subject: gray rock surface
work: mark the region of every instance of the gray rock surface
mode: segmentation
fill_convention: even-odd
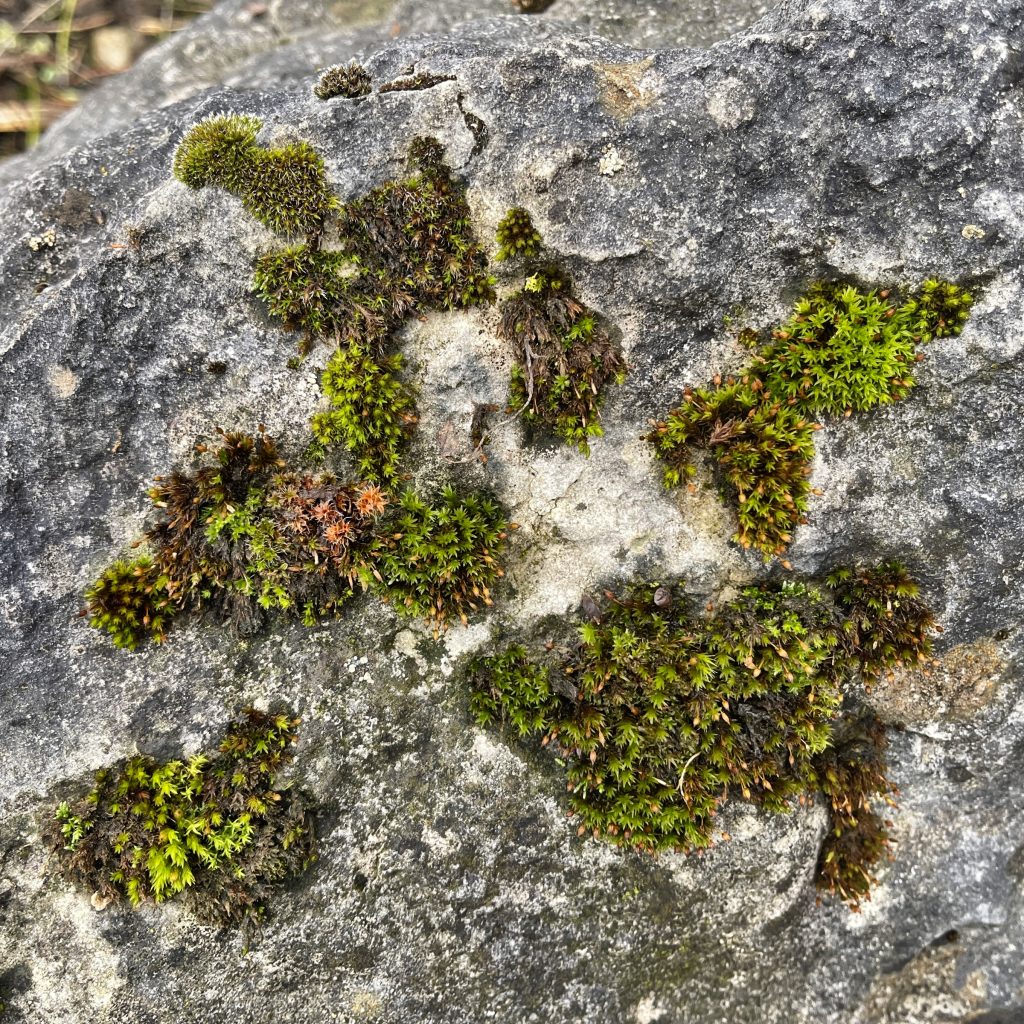
[[[38,153],[9,164],[0,211],[0,911],[0,998],[6,1019],[51,1022],[509,1022],[658,1024],[1006,1021],[1024,1013],[1024,756],[1021,663],[1024,562],[1024,284],[1024,13],[1014,0],[794,3],[707,50],[677,48],[684,29],[636,17],[636,37],[599,38],[620,9],[559,2],[545,17],[505,17],[462,24],[440,4],[418,26],[443,32],[386,41],[372,26],[382,7],[328,4],[351,26],[320,40],[296,4],[269,5],[270,28],[222,29],[244,6],[229,4],[138,68],[131,97],[104,127],[86,109]],[[690,385],[742,361],[723,318],[767,326],[817,277],[913,287],[932,274],[972,283],[980,299],[962,336],[932,344],[907,402],[821,430],[812,482],[822,490],[790,553],[795,570],[815,573],[843,560],[898,555],[913,566],[944,625],[941,671],[866,696],[895,725],[890,760],[901,791],[894,858],[861,915],[815,900],[812,877],[825,817],[820,806],[772,818],[736,803],[724,817],[731,839],[699,858],[641,858],[575,837],[552,759],[472,726],[457,664],[502,630],[530,634],[545,615],[571,613],[583,591],[657,566],[684,576],[703,599],[767,571],[728,541],[734,527],[712,492],[666,494],[640,433]],[[120,652],[77,616],[84,588],[143,528],[148,480],[185,459],[196,436],[265,423],[292,456],[304,448],[323,351],[296,372],[284,369],[296,339],[273,327],[247,287],[255,253],[277,242],[223,192],[191,193],[169,176],[170,158],[183,130],[203,115],[228,108],[260,116],[266,140],[296,135],[318,147],[343,198],[399,172],[410,136],[436,134],[467,181],[477,230],[486,239],[507,207],[522,203],[574,273],[581,296],[619,327],[632,372],[606,405],[606,432],[588,461],[564,448],[526,448],[514,425],[496,431],[487,465],[466,461],[474,403],[505,400],[508,366],[490,310],[427,316],[404,333],[424,412],[411,462],[421,485],[454,478],[495,489],[519,521],[496,610],[439,641],[366,598],[340,622],[314,631],[279,623],[248,642],[193,622],[160,647]],[[207,744],[241,702],[287,700],[305,717],[293,778],[320,802],[321,860],[278,898],[260,944],[244,955],[236,937],[201,927],[173,906],[100,912],[49,874],[38,832],[57,800],[96,768],[136,750],[169,756]],[[458,78],[428,90],[322,103],[312,98],[310,66],[359,52],[378,83],[412,65]],[[466,112],[487,125],[486,146],[478,148]]]
[[[34,155],[0,163],[0,183],[17,179],[28,166],[59,156],[72,146],[126,127],[139,115],[195,95],[206,88],[227,84],[249,87],[265,82],[270,86],[307,80],[315,69],[363,57],[404,36],[445,32],[480,17],[518,15],[511,0],[435,0],[431,3],[409,0],[223,0],[208,15],[142,57],[135,67],[92,93],[48,132]],[[707,47],[753,23],[775,5],[768,0],[642,0],[557,0],[546,12],[517,16],[526,20],[570,22],[574,34],[595,33],[612,41],[634,46]]]

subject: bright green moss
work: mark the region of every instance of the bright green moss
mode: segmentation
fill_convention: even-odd
[[[511,258],[533,259],[539,255],[543,243],[542,237],[534,227],[529,212],[522,208],[513,208],[508,211],[497,227],[496,236],[499,248],[496,259],[502,261]]]
[[[398,480],[400,450],[416,418],[412,393],[399,379],[402,363],[400,354],[375,360],[355,342],[336,351],[326,366],[322,378],[322,391],[331,404],[330,410],[313,415],[312,432],[321,449],[340,444],[356,456],[360,479],[391,485]]]
[[[571,809],[581,832],[646,851],[701,848],[712,843],[718,809],[731,794],[739,796],[778,812],[824,788],[844,846],[827,860],[844,877],[823,883],[853,903],[863,893],[847,880],[876,861],[888,839],[874,818],[857,834],[857,821],[871,796],[889,792],[877,736],[870,759],[858,759],[841,711],[844,684],[857,672],[917,661],[927,653],[929,617],[923,605],[916,607],[918,640],[879,654],[873,644],[890,617],[873,599],[889,587],[909,587],[905,570],[893,563],[836,574],[837,588],[793,581],[751,587],[709,616],[692,609],[669,585],[636,586],[621,598],[611,597],[580,630],[580,642],[542,661],[531,662],[524,647],[515,645],[499,655],[474,659],[470,666],[471,710],[480,725],[509,724],[520,736],[537,738],[565,760]],[[856,623],[849,618],[848,579],[869,579],[873,598],[859,603]],[[832,743],[837,728],[844,742],[841,750]]]
[[[470,614],[492,604],[490,587],[504,574],[499,560],[510,527],[498,503],[476,494],[462,496],[449,486],[435,503],[427,503],[411,491],[403,492],[398,508],[389,515],[376,537],[370,558],[361,569],[362,583],[392,603],[400,614],[427,619],[438,631],[456,616],[465,624]]]
[[[198,611],[244,635],[259,630],[268,612],[284,612],[311,626],[325,616],[338,614],[360,585],[391,601],[400,613],[422,617],[440,629],[452,618],[461,619],[491,603],[490,588],[503,574],[499,558],[509,526],[498,504],[477,495],[461,497],[450,488],[431,506],[408,491],[390,511],[388,494],[372,483],[340,484],[329,474],[310,474],[286,466],[270,437],[228,433],[214,451],[197,445],[202,461],[196,469],[159,479],[149,493],[158,517],[146,536],[153,554],[136,564],[117,563],[88,591],[86,612],[92,625],[110,632],[117,644],[128,647],[149,636],[162,639],[173,615]]]
[[[175,176],[190,188],[197,189],[210,185],[222,188],[238,197],[248,213],[276,232],[286,235],[319,235],[327,218],[338,204],[330,189],[322,159],[306,142],[295,142],[273,149],[261,148],[255,141],[262,122],[252,116],[223,115],[204,120],[190,129],[176,151],[173,166]]]
[[[513,368],[510,395],[510,412],[521,413],[528,424],[551,432],[585,454],[589,454],[589,440],[601,436],[600,409],[608,383],[622,383],[625,375],[625,363],[600,318],[574,296],[569,278],[555,266],[535,267],[523,289],[502,302],[499,335],[512,345],[518,359]]]
[[[207,118],[193,126],[186,134],[173,156],[173,174],[188,187],[197,190],[209,185],[216,186],[237,194],[244,191],[252,165],[252,153],[256,146],[256,138],[263,124],[258,118],[245,115],[220,115]]]
[[[337,65],[327,68],[321,75],[314,89],[316,97],[323,100],[339,97],[355,99],[368,95],[372,90],[372,79],[363,66],[352,60],[349,65]]]
[[[281,881],[304,870],[314,858],[314,837],[309,809],[294,791],[274,788],[275,775],[291,758],[299,720],[285,713],[265,714],[250,708],[243,718],[231,724],[215,753],[162,763],[141,754],[97,773],[93,790],[84,799],[59,805],[49,837],[61,877],[80,888],[111,900],[127,899],[134,907],[149,898],[159,903],[184,894],[196,915],[207,923],[253,928],[263,917],[266,899]]]
[[[755,354],[754,361],[739,381],[732,379],[709,388],[686,390],[683,403],[646,436],[667,466],[663,479],[669,488],[695,476],[694,448],[709,450],[739,508],[738,542],[769,556],[781,554],[790,543],[795,526],[805,521],[813,434],[822,418],[866,411],[905,398],[914,383],[912,372],[919,344],[960,332],[973,298],[956,285],[928,280],[918,294],[898,304],[887,290],[862,292],[848,285],[818,284],[796,305],[793,316]]]
[[[176,611],[168,596],[166,582],[152,558],[144,555],[131,561],[119,560],[112,564],[86,592],[90,625],[108,632],[116,646],[133,650],[141,640],[151,639],[160,644],[165,638],[167,629]]]
[[[778,554],[785,550],[797,525],[804,523],[809,492],[810,463],[814,453],[813,433],[818,427],[792,406],[775,401],[769,402],[749,383],[731,381],[716,388],[685,392],[684,404],[647,436],[667,464],[664,476],[666,486],[675,486],[697,475],[691,452],[696,447],[706,447],[717,461],[722,477],[736,501],[738,522],[737,542],[767,554]]]

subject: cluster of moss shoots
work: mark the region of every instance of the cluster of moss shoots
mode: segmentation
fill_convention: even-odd
[[[511,345],[517,358],[513,369],[509,412],[522,415],[529,426],[552,434],[589,455],[589,440],[602,435],[599,412],[608,383],[623,383],[626,365],[603,320],[575,296],[568,276],[555,262],[545,258],[542,239],[524,208],[514,208],[507,213],[497,228],[498,260],[517,260],[524,266],[525,284],[502,302],[498,334]]]
[[[267,898],[281,883],[304,870],[315,857],[315,839],[310,811],[293,789],[275,787],[275,777],[292,756],[299,720],[286,713],[267,714],[249,708],[241,719],[231,723],[215,752],[162,763],[141,754],[96,773],[94,787],[85,798],[60,804],[48,835],[62,877],[105,903],[126,899],[135,907],[147,900],[159,903],[181,896],[200,920],[214,925],[240,927],[251,932],[263,918]]]
[[[395,334],[414,314],[494,302],[496,282],[472,230],[464,184],[452,175],[437,140],[418,137],[409,148],[409,173],[344,204],[332,194],[321,157],[303,141],[270,148],[258,144],[259,119],[227,114],[195,124],[176,151],[173,173],[189,187],[226,189],[256,219],[292,243],[257,257],[253,287],[274,319],[301,334],[304,355],[320,340],[335,346],[321,378],[327,406],[311,419],[314,459],[339,445],[355,459],[357,483],[287,465],[267,434],[223,433],[215,445],[197,445],[197,464],[154,482],[146,553],[110,566],[87,592],[87,615],[122,648],[164,639],[178,615],[201,614],[248,635],[272,612],[289,613],[309,625],[339,612],[358,590],[368,590],[439,629],[490,604],[508,524],[496,502],[448,488],[432,503],[401,487],[401,452],[416,421],[415,392],[405,381]],[[733,792],[777,812],[823,791],[832,821],[819,866],[819,884],[857,908],[890,841],[872,801],[891,801],[895,790],[885,775],[885,732],[874,718],[841,713],[847,682],[928,658],[932,619],[903,567],[889,562],[874,568],[838,571],[824,581],[756,585],[712,614],[695,614],[668,585],[639,585],[597,610],[575,646],[535,660],[521,646],[472,662],[472,710],[481,725],[503,724],[558,751],[567,767],[570,807],[584,832],[645,851],[709,846],[720,806]],[[952,284],[932,281],[899,305],[889,292],[817,285],[741,376],[692,392],[647,436],[666,463],[666,486],[695,478],[694,448],[709,448],[738,504],[738,542],[770,556],[782,553],[806,513],[814,433],[823,418],[867,410],[906,397],[919,344],[960,331],[972,297]],[[302,802],[272,784],[295,736],[296,720],[249,711],[212,756],[161,764],[140,756],[101,774],[87,799],[58,809],[55,842],[64,876],[105,896],[160,900],[191,893],[212,921],[236,924],[258,921],[266,888],[298,870],[312,857],[312,831]],[[499,224],[497,258],[521,269],[523,284],[501,302],[499,334],[516,352],[509,411],[584,452],[601,432],[600,409],[608,383],[621,383],[626,365],[601,318],[578,299],[564,270],[549,258],[527,211],[516,207]],[[369,76],[356,64],[327,69],[316,95],[357,98],[370,92]]]
[[[680,585],[636,585],[621,598],[606,592],[606,601],[579,630],[579,642],[533,658],[518,644],[495,656],[478,658],[470,665],[471,711],[482,726],[502,725],[555,750],[565,765],[571,815],[579,821],[579,832],[647,852],[701,849],[711,844],[720,806],[734,793],[770,811],[781,811],[821,790],[829,797],[830,829],[819,864],[819,884],[856,908],[874,883],[872,868],[885,854],[889,841],[885,822],[872,806],[873,797],[890,801],[895,789],[885,776],[884,733],[877,721],[841,714],[846,684],[857,675],[867,682],[897,665],[922,663],[929,655],[932,618],[904,567],[888,562],[874,568],[837,571],[821,585],[796,581],[752,586],[711,614],[698,614],[680,598]]]
[[[806,522],[815,431],[821,429],[821,420],[870,410],[905,398],[914,383],[911,367],[923,357],[917,346],[960,332],[973,302],[970,294],[956,285],[929,279],[918,293],[901,301],[888,291],[863,291],[840,284],[818,284],[796,305],[793,316],[762,345],[753,331],[742,334],[755,350],[753,363],[737,378],[716,379],[710,387],[686,390],[683,403],[646,435],[665,464],[664,481],[667,488],[694,481],[698,471],[694,450],[709,450],[725,489],[736,501],[739,543],[770,557],[784,553],[797,526]]]
[[[310,625],[338,612],[357,590],[370,590],[394,605],[399,614],[422,617],[441,630],[452,615],[466,622],[469,615],[491,603],[490,584],[503,573],[499,560],[508,525],[497,503],[477,495],[462,496],[449,487],[431,504],[408,491],[394,497],[373,483],[341,484],[331,474],[298,472],[286,465],[270,436],[223,433],[218,447],[198,446],[199,466],[157,480],[150,493],[157,520],[145,536],[151,552],[110,566],[87,592],[87,610],[91,624],[108,632],[117,646],[132,649],[147,638],[162,642],[175,618],[184,613],[200,613],[246,636],[257,630],[268,612],[287,613]]]

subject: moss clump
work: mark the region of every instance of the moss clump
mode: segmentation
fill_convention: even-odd
[[[465,624],[470,614],[492,604],[490,588],[503,574],[499,559],[510,527],[498,503],[478,495],[461,496],[449,486],[435,503],[427,503],[411,491],[406,491],[377,534],[370,557],[361,572],[364,584],[391,602],[400,614],[425,618],[439,631],[455,616]]]
[[[223,432],[219,447],[196,446],[204,461],[192,472],[177,472],[158,480],[149,493],[158,517],[146,536],[153,553],[135,563],[116,563],[88,590],[86,611],[92,625],[108,631],[118,646],[133,647],[144,638],[163,639],[174,614],[198,611],[244,635],[257,631],[269,611],[286,612],[311,626],[327,615],[338,614],[359,586],[374,590],[404,613],[421,615],[436,626],[490,604],[489,586],[503,573],[497,558],[509,527],[498,505],[479,496],[459,497],[450,488],[436,505],[428,505],[407,492],[390,515],[388,495],[373,483],[340,484],[329,474],[309,474],[286,466],[271,437]]]
[[[769,557],[783,552],[791,540],[794,527],[805,521],[813,443],[811,433],[823,418],[864,411],[905,398],[913,385],[912,364],[920,358],[916,345],[960,332],[973,298],[956,285],[928,280],[918,294],[899,303],[888,290],[863,292],[849,286],[819,283],[796,305],[793,316],[755,354],[754,362],[740,379],[716,380],[713,387],[685,391],[683,403],[646,436],[667,466],[663,478],[668,488],[695,477],[694,448],[709,449],[739,507],[738,542]]]
[[[132,648],[143,638],[163,639],[172,615],[198,610],[244,634],[255,632],[269,610],[288,611],[311,625],[320,615],[336,613],[352,594],[358,570],[387,499],[372,485],[340,485],[329,474],[307,475],[287,468],[270,437],[225,432],[216,451],[199,444],[196,452],[214,457],[191,473],[177,472],[157,480],[149,495],[159,518],[146,534],[153,553],[131,566],[116,562],[85,595],[91,624],[110,633],[116,645]],[[158,613],[141,614],[152,605]]]
[[[118,560],[101,574],[98,580],[87,590],[86,595],[90,625],[110,633],[116,646],[133,650],[141,640],[152,639],[159,644],[165,639],[167,630],[177,610],[167,594],[167,581],[151,557],[144,555],[130,561]]]
[[[309,808],[292,790],[275,788],[275,776],[290,759],[299,721],[286,713],[266,714],[248,708],[243,718],[231,724],[215,753],[162,763],[146,756],[136,756],[97,773],[93,790],[85,798],[58,806],[48,839],[57,856],[59,876],[80,888],[114,900],[127,898],[134,907],[149,898],[159,903],[183,894],[195,914],[206,923],[251,928],[262,920],[266,900],[280,882],[303,871],[314,858],[314,836]]]
[[[389,181],[341,207],[334,222],[339,237],[336,252],[317,252],[317,245],[296,247],[281,253],[268,253],[257,260],[255,288],[273,314],[288,327],[306,332],[305,349],[319,338],[344,345],[357,343],[368,352],[381,352],[395,330],[414,313],[432,309],[462,308],[494,300],[493,281],[487,273],[485,254],[473,236],[463,183],[454,178],[443,160],[443,150],[434,139],[419,138],[409,147],[412,176],[401,181]]]
[[[625,362],[600,317],[575,297],[569,277],[555,264],[538,260],[543,244],[526,210],[518,208],[510,210],[498,227],[499,259],[523,258],[526,276],[525,286],[502,302],[498,334],[512,346],[517,359],[512,374],[509,412],[523,415],[528,425],[550,432],[589,455],[589,439],[603,435],[599,413],[607,383],[622,383],[626,370]]]
[[[365,68],[353,60],[349,65],[335,65],[324,70],[313,90],[316,97],[323,100],[339,97],[355,99],[368,95],[372,90],[372,80]]]
[[[919,586],[899,562],[887,561],[873,567],[842,568],[828,576],[828,583],[844,616],[844,646],[851,665],[869,686],[895,666],[927,662],[932,650],[931,634],[938,630],[931,610],[921,598]]]
[[[416,419],[412,391],[398,380],[403,358],[396,355],[375,360],[358,343],[352,343],[336,351],[329,361],[322,377],[322,389],[332,408],[313,417],[312,430],[320,451],[337,443],[356,455],[359,475],[366,480],[392,485],[398,481],[400,449]]]
[[[816,768],[822,789],[829,802],[830,828],[818,858],[817,886],[832,895],[838,896],[854,910],[860,910],[861,900],[870,899],[870,890],[877,881],[871,870],[888,854],[890,843],[888,823],[873,809],[879,799],[893,808],[897,788],[887,777],[884,755],[887,742],[884,727],[873,715],[855,715],[841,720],[834,733],[832,745],[818,757]]]
[[[480,725],[509,724],[520,736],[538,738],[565,759],[571,810],[580,822],[579,831],[646,851],[701,848],[711,844],[718,807],[734,793],[776,812],[824,787],[848,843],[857,811],[871,795],[889,791],[879,746],[865,767],[847,745],[839,755],[832,744],[846,684],[860,665],[916,661],[922,649],[904,648],[890,660],[871,648],[872,631],[861,625],[851,628],[842,589],[792,581],[753,586],[709,616],[696,613],[666,585],[636,585],[622,598],[612,596],[580,630],[580,641],[558,660],[531,661],[522,645],[495,656],[475,659],[470,666],[471,710]],[[852,873],[857,849],[828,861]],[[880,837],[863,836],[863,854],[874,857]],[[835,888],[847,900],[850,887]]]
[[[187,132],[175,153],[173,167],[175,176],[191,189],[199,189],[209,185],[219,187],[237,196],[248,213],[277,233],[288,235],[319,236],[327,219],[338,204],[330,189],[322,159],[306,142],[294,142],[270,150],[256,145],[256,136],[262,125],[257,118],[240,115],[220,115],[199,122]]]
[[[513,208],[508,211],[497,227],[496,238],[499,247],[496,259],[500,261],[517,257],[532,259],[538,256],[543,242],[542,237],[534,227],[529,213],[524,208]]]
[[[814,452],[813,433],[820,427],[787,403],[764,400],[760,391],[747,382],[730,381],[714,389],[686,390],[683,404],[649,435],[667,464],[663,481],[669,488],[696,476],[696,465],[690,460],[693,447],[709,448],[719,467],[722,479],[736,499],[738,521],[737,542],[767,554],[781,553],[790,541],[796,526],[806,521],[810,466]]]

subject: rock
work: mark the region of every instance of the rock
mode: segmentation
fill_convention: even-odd
[[[1014,0],[915,0],[897,7],[792,2],[707,50],[684,49],[682,5],[557,2],[545,14],[510,16],[497,0],[470,23],[461,4],[350,3],[226,4],[130,71],[117,104],[111,85],[58,128],[37,152],[4,164],[0,246],[0,579],[0,1000],[13,1020],[118,1022],[459,1021],[929,1022],[1022,1012],[1022,616],[1024,601],[1024,401],[1021,396],[1024,94],[1024,15]],[[942,624],[942,671],[899,692],[868,694],[892,725],[890,759],[899,790],[894,857],[861,915],[816,899],[812,879],[826,815],[820,805],[773,817],[730,801],[721,825],[733,837],[702,856],[638,857],[578,836],[565,817],[562,774],[547,754],[472,725],[460,664],[503,634],[540,638],[583,597],[642,573],[682,577],[701,604],[770,571],[729,541],[736,525],[713,491],[664,492],[644,432],[681,394],[746,360],[723,321],[769,328],[815,278],[910,288],[932,275],[969,283],[979,298],[962,335],[930,344],[908,400],[828,425],[816,436],[815,499],[788,555],[795,572],[817,574],[843,562],[898,556],[911,565]],[[171,155],[187,126],[227,108],[263,119],[265,141],[304,138],[322,154],[337,195],[348,199],[400,172],[412,136],[434,134],[467,185],[478,237],[489,240],[507,208],[520,204],[571,271],[581,298],[618,329],[631,372],[610,394],[590,459],[564,446],[527,446],[520,424],[492,413],[486,464],[473,455],[478,408],[506,403],[510,358],[496,337],[496,310],[428,314],[405,327],[400,343],[420,384],[420,421],[408,463],[422,489],[449,479],[494,490],[518,523],[494,611],[440,638],[364,597],[339,621],[313,630],[279,621],[247,641],[192,620],[161,646],[119,651],[78,616],[86,586],[142,533],[151,478],[185,462],[197,436],[266,424],[292,459],[305,449],[325,349],[290,371],[296,337],[275,327],[248,288],[255,254],[280,243],[223,191],[189,191],[170,176]],[[237,937],[199,926],[175,904],[103,910],[53,876],[38,837],[59,799],[86,790],[90,771],[137,751],[170,758],[205,748],[240,704],[283,701],[304,718],[292,779],[319,803],[320,860],[276,900],[259,942],[243,957]],[[378,86],[412,67],[457,79],[422,90],[324,102],[313,98],[314,68],[360,56]]]

